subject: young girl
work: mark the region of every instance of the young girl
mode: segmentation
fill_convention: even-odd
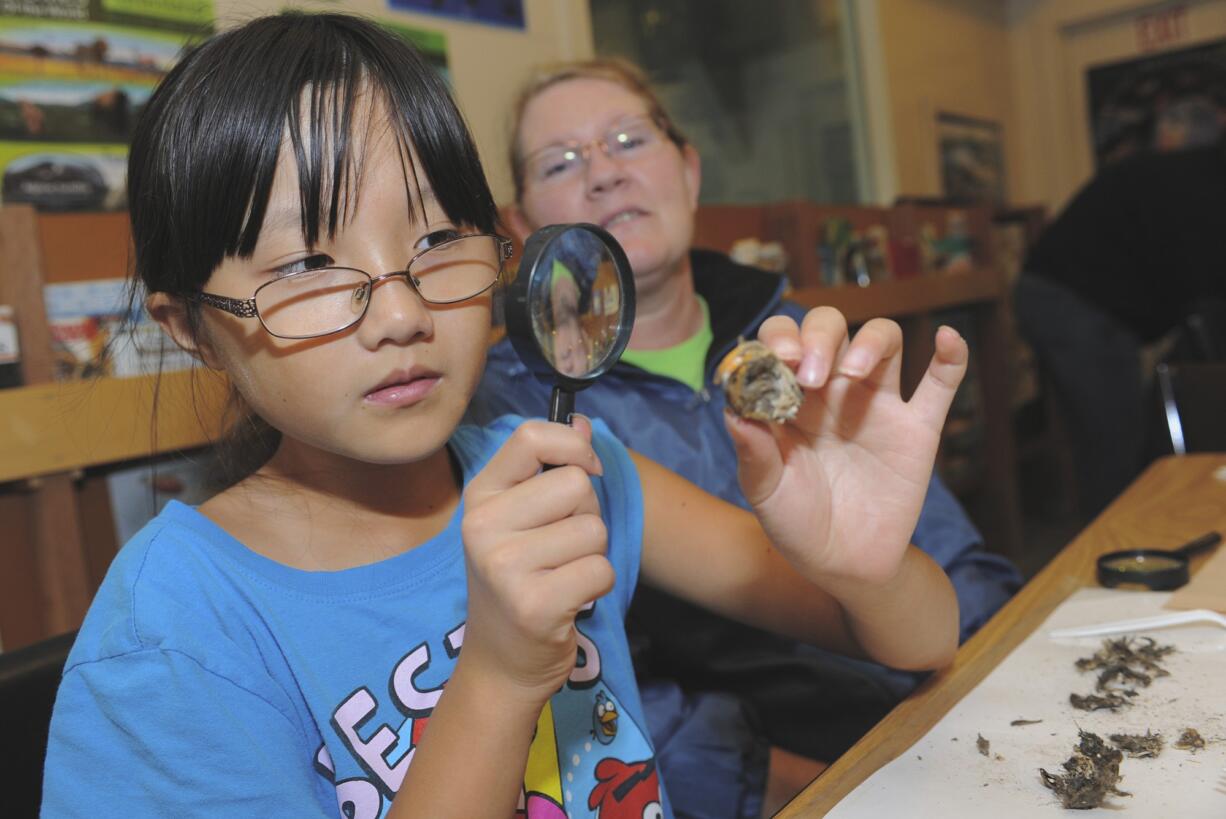
[[[51,727],[43,810],[50,816],[605,817],[672,816],[642,720],[621,620],[639,577],[687,600],[810,642],[905,668],[934,668],[950,661],[957,636],[957,606],[947,578],[908,541],[924,495],[944,415],[965,369],[966,347],[953,331],[940,330],[928,376],[907,404],[898,395],[901,334],[892,322],[870,321],[849,344],[845,320],[830,309],[768,323],[759,337],[799,368],[807,396],[801,415],[780,431],[731,419],[742,484],[757,516],[713,498],[617,443],[602,424],[559,425],[507,417],[485,428],[456,427],[483,368],[492,290],[501,268],[506,242],[493,234],[495,210],[471,140],[441,80],[410,48],[371,23],[345,16],[285,14],[218,35],[184,58],[149,100],[130,151],[129,190],[137,270],[156,320],[207,366],[224,371],[251,411],[280,435],[275,451],[254,473],[196,509],[173,503],[121,550],[99,592],[67,664]]]

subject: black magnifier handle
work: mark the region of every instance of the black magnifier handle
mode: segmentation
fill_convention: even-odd
[[[575,403],[575,392],[560,386],[554,386],[551,397],[548,419],[551,422],[557,422],[572,426]],[[556,468],[557,464],[546,464],[542,466],[542,471],[547,471]]]
[[[1186,557],[1193,555],[1211,548],[1221,543],[1222,537],[1218,531],[1212,531],[1201,536],[1174,550],[1174,553]]]
[[[557,422],[571,426],[575,405],[575,392],[560,386],[554,386],[551,397],[548,421]]]

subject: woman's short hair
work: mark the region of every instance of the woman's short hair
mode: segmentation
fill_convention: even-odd
[[[684,148],[689,142],[668,114],[644,72],[630,61],[616,57],[554,63],[539,67],[517,95],[512,111],[509,157],[517,202],[522,199],[524,179],[524,153],[519,139],[526,108],[534,98],[549,88],[567,81],[578,79],[595,79],[609,81],[625,88],[638,97],[647,105],[648,114],[678,148]]]

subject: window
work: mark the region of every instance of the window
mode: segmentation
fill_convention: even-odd
[[[863,168],[862,130],[856,120],[852,24],[846,0],[776,0],[750,3],[743,0],[589,0],[596,50],[600,56],[624,56],[645,68],[668,111],[703,157],[702,203],[755,203],[793,199],[850,204],[867,199]]]

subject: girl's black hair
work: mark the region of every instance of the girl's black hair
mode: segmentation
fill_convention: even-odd
[[[186,54],[154,91],[135,129],[129,157],[128,189],[137,275],[149,292],[185,293],[198,291],[225,257],[251,257],[260,232],[283,140],[287,135],[298,164],[304,240],[313,245],[324,232],[331,237],[345,220],[344,203],[359,181],[361,157],[355,155],[354,131],[372,126],[360,120],[374,111],[385,111],[404,157],[410,214],[414,212],[408,174],[416,188],[423,172],[441,208],[453,222],[492,233],[497,213],[473,141],[443,79],[411,45],[371,21],[350,15],[289,12],[259,19],[213,37]],[[366,93],[382,98],[382,108],[374,108],[358,99]]]
[[[143,290],[178,295],[199,291],[225,258],[252,256],[260,233],[282,145],[287,139],[298,165],[303,239],[311,246],[324,234],[332,237],[345,220],[362,174],[361,135],[384,126],[394,132],[403,162],[408,213],[415,215],[423,173],[441,209],[453,223],[493,233],[497,212],[474,143],[443,79],[411,45],[369,20],[349,15],[288,12],[258,19],[215,36],[188,51],[155,89],[136,126],[129,154],[128,194],[135,258],[133,299]],[[280,434],[244,408],[236,392],[231,394],[231,434],[217,452],[223,486],[247,476],[271,456]],[[189,328],[198,335],[200,305],[185,300]],[[385,116],[386,122],[370,122],[370,116]]]

